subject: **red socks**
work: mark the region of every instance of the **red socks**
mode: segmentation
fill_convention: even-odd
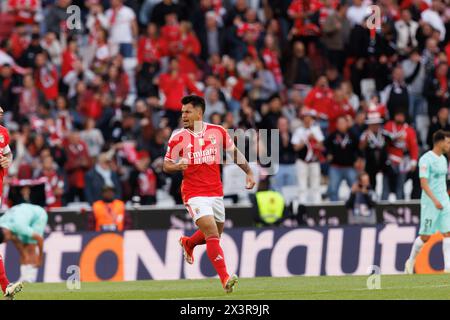
[[[219,242],[220,242],[219,238],[215,236],[211,236],[206,239],[206,249],[208,257],[215,269],[218,274],[223,285],[225,280],[226,281],[229,276],[227,272],[225,263],[224,254]]]
[[[206,243],[206,241],[203,233],[198,229],[191,237],[187,239],[186,243],[192,250],[195,246],[199,245],[202,245]]]
[[[4,269],[3,259],[0,254],[0,284],[3,292],[5,292],[6,289],[9,283],[9,281],[6,275],[5,268]]]

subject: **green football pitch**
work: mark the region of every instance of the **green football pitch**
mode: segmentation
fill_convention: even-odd
[[[47,283],[25,284],[23,291],[17,294],[16,300],[24,300],[105,299],[109,300],[120,299],[200,299],[249,299],[253,300],[296,299],[318,300],[323,299],[450,299],[450,274],[443,274],[439,275],[382,275],[380,283],[381,288],[369,290],[367,286],[367,276],[338,276],[272,278],[268,277],[239,279],[235,292],[231,294],[225,294],[221,288],[218,279],[166,281],[153,281],[81,283],[81,289],[69,290],[66,283]]]

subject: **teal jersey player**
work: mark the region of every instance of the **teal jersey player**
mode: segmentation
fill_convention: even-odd
[[[42,207],[26,203],[22,203],[7,210],[0,218],[0,243],[11,240],[18,250],[21,258],[20,275],[21,273],[20,281],[33,282],[37,281],[38,269],[42,265],[43,257],[44,233],[48,218],[47,213]],[[30,187],[23,187],[21,193],[28,194],[24,191]],[[38,249],[38,254],[36,248]]]
[[[448,194],[446,181],[448,172],[448,163],[446,157],[443,155],[438,155],[431,150],[424,154],[419,161],[419,178],[423,178],[427,180],[430,189],[435,198],[439,201],[443,208],[439,210],[435,205],[433,199],[430,198],[425,191],[422,191],[421,200],[421,204],[420,235],[431,235],[439,231],[442,233],[450,232],[450,203]]]
[[[443,243],[444,271],[450,273],[450,202],[448,194],[446,181],[448,172],[448,162],[444,154],[450,153],[450,132],[439,130],[433,136],[433,149],[425,153],[419,160],[419,173],[420,183],[422,190],[420,212],[420,226],[419,235],[414,242],[410,255],[405,264],[405,273],[409,274],[413,274],[415,261],[425,242],[429,240],[430,236],[438,231],[442,233],[444,237]]]
[[[0,217],[0,227],[8,229],[24,244],[35,244],[38,242],[33,237],[34,233],[43,237],[48,218],[46,211],[42,207],[26,203],[23,203],[15,206],[6,211],[4,215]]]

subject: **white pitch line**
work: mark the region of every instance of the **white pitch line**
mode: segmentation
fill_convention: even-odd
[[[308,292],[304,291],[299,293],[311,294],[324,293],[333,293],[357,291],[380,291],[384,290],[407,289],[430,288],[443,288],[450,287],[450,284],[446,285],[426,285],[407,287],[386,287],[379,289],[373,290],[365,288],[346,289],[342,290],[330,290],[314,291]],[[176,298],[168,299],[159,299],[162,300],[198,300],[207,299],[222,298],[225,296],[223,295],[219,296],[195,297]],[[244,296],[262,296],[267,295],[266,293],[249,293]],[[282,295],[289,294],[285,292],[279,293],[271,293],[270,295]],[[232,295],[229,296],[232,297]]]

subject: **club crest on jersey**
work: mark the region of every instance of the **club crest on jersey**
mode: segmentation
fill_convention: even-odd
[[[211,142],[211,144],[215,145],[216,143],[216,139],[212,134],[209,138],[209,139]]]
[[[4,136],[0,134],[0,143],[4,143]]]

